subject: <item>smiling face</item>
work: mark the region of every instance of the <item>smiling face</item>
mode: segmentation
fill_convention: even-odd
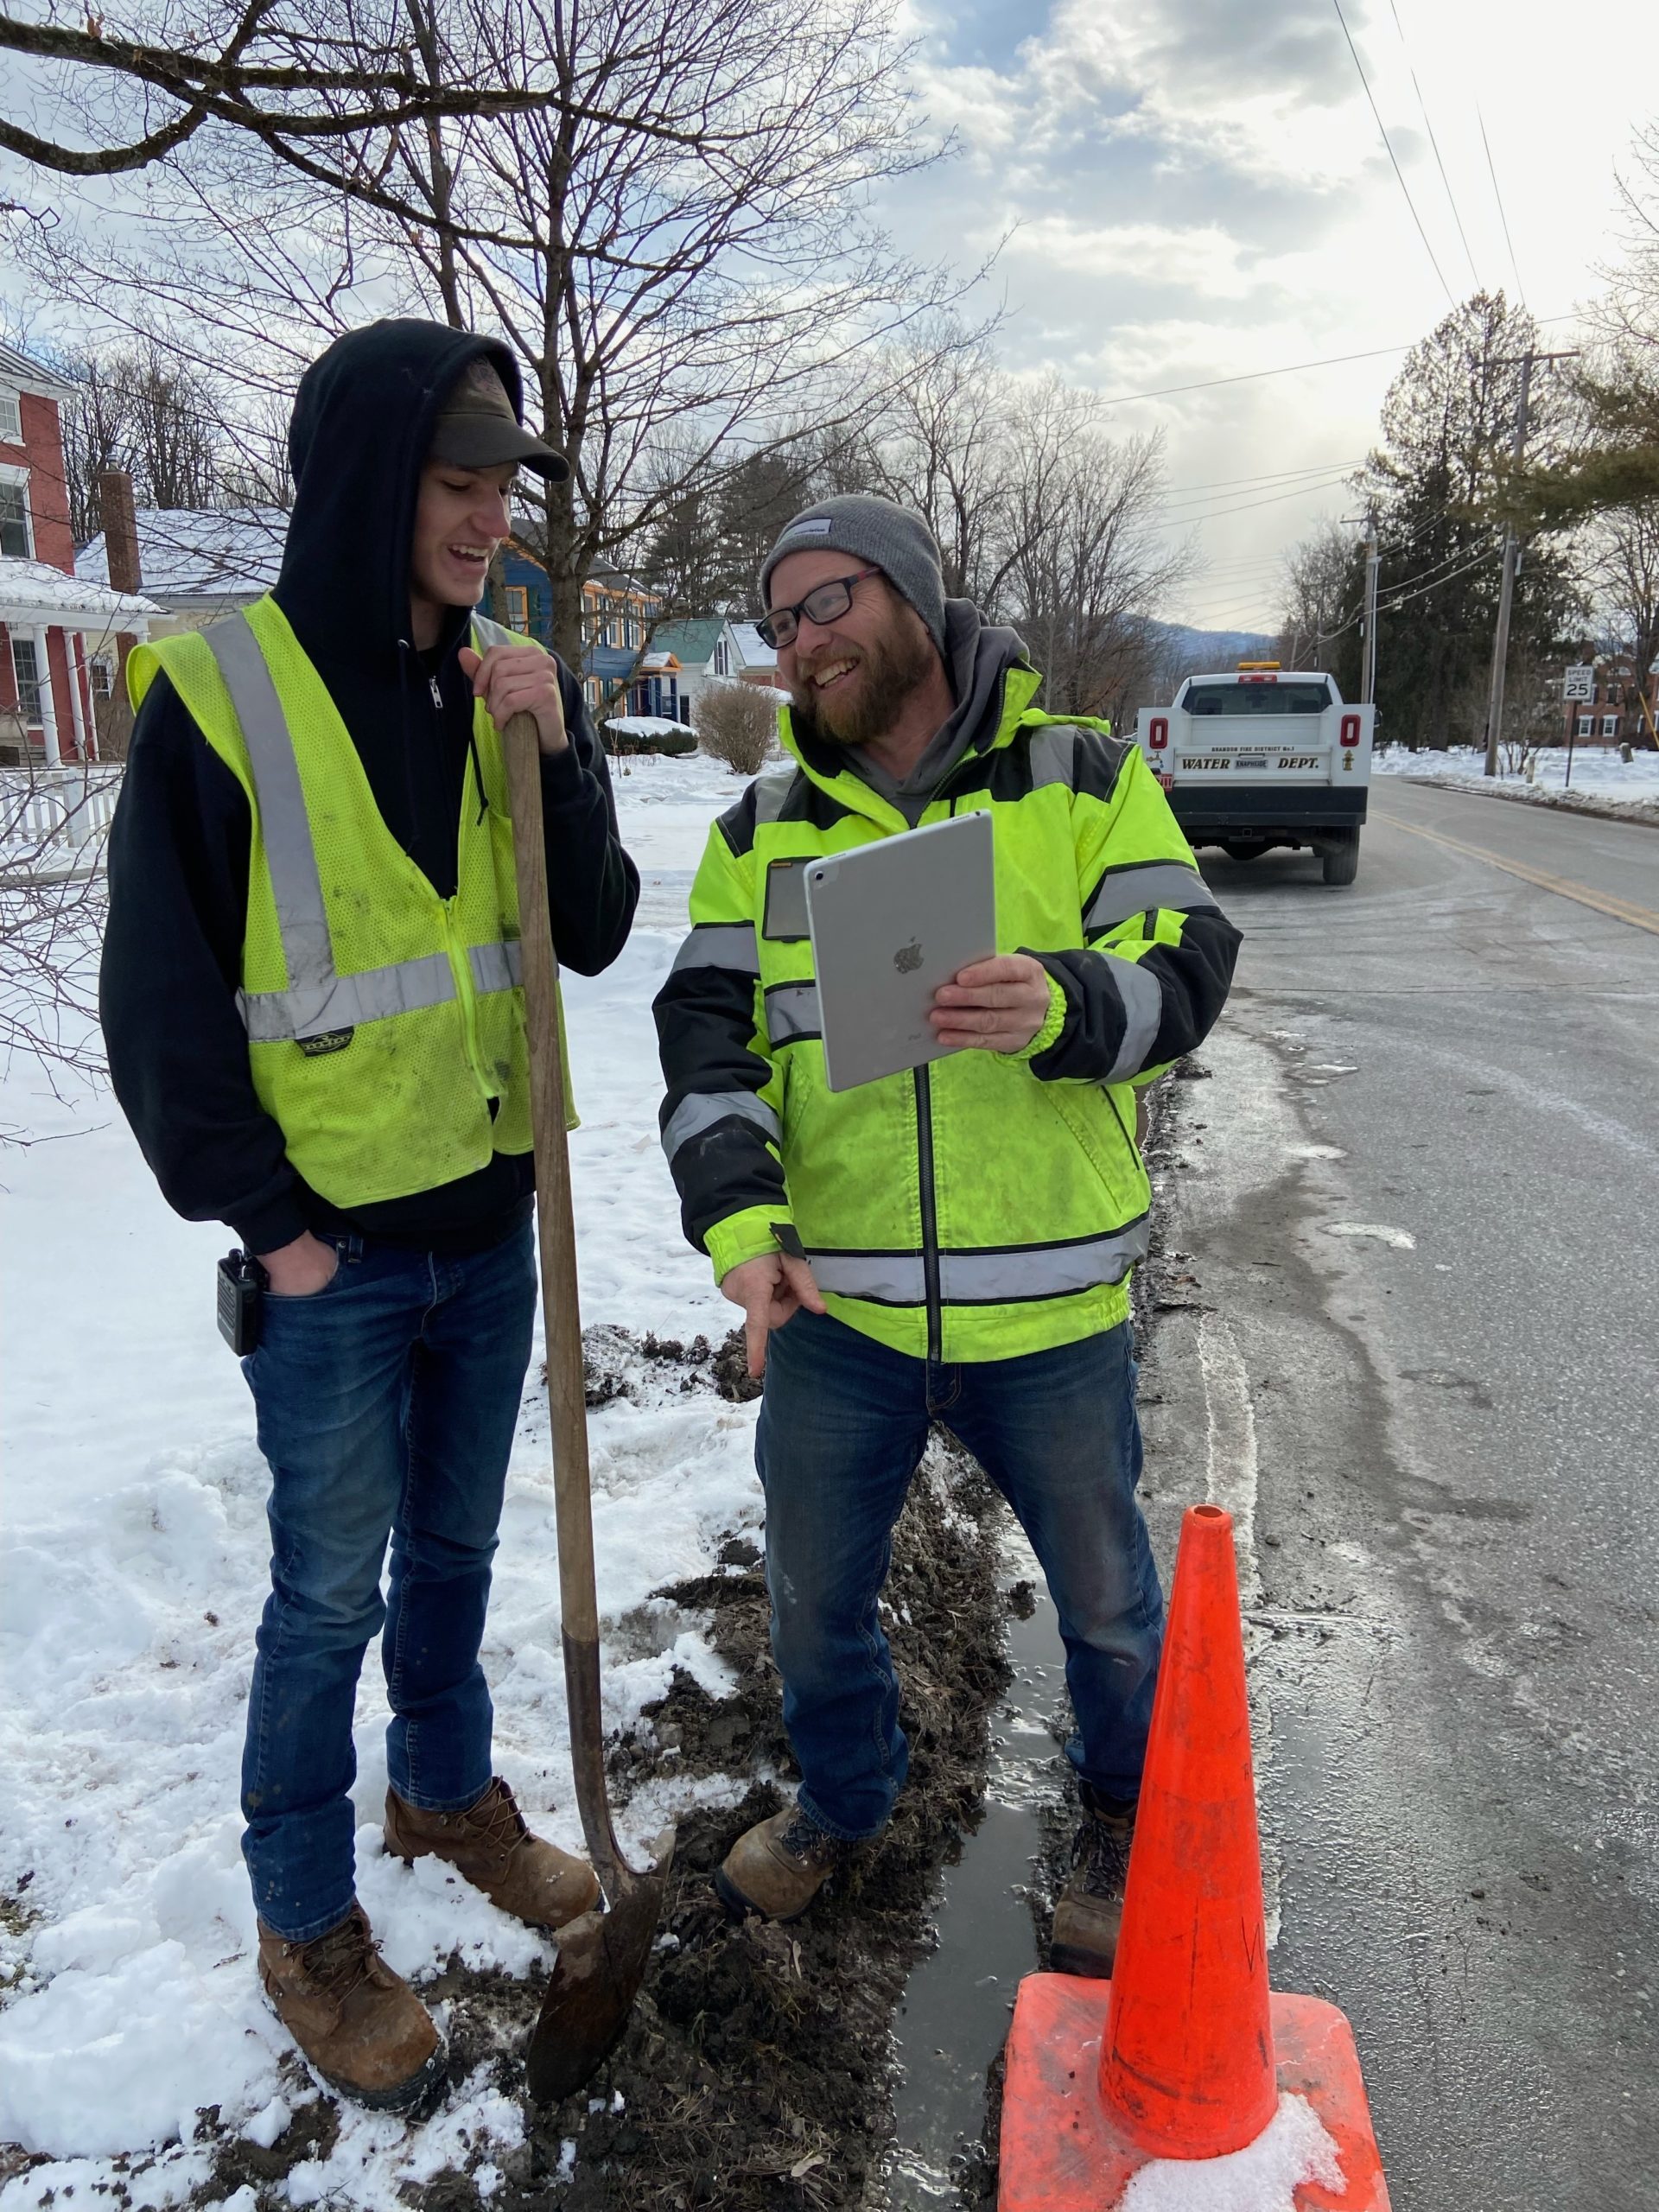
[[[804,614],[795,640],[778,651],[778,669],[791,694],[792,726],[799,735],[849,746],[864,746],[892,731],[911,695],[931,679],[940,664],[931,638],[914,609],[879,574],[856,582],[849,610],[829,625],[818,626]],[[845,553],[816,549],[786,556],[767,580],[772,607],[794,605],[820,584],[854,574],[868,564]]]
[[[444,609],[475,607],[487,583],[490,562],[509,531],[508,493],[517,470],[512,462],[476,470],[440,461],[429,461],[422,472],[410,554],[410,594],[416,632],[429,631],[433,643]]]

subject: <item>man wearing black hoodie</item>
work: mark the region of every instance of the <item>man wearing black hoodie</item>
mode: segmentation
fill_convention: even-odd
[[[568,464],[521,426],[519,375],[505,345],[415,321],[385,321],[337,340],[302,378],[289,435],[296,493],[277,586],[245,615],[134,655],[137,719],[112,837],[101,1006],[115,1088],[165,1197],[187,1218],[226,1221],[265,1274],[260,1337],[244,1363],[271,1475],[272,1588],[258,1633],[242,1783],[264,1987],[307,2056],[333,2083],[378,2107],[410,2108],[442,2081],[442,2051],[426,2009],[380,1958],[353,1887],[353,1708],[364,1649],[382,1626],[389,1702],[385,1840],[404,1859],[434,1853],[524,1920],[557,1927],[598,1899],[590,1869],[530,1834],[491,1762],[492,1707],[479,1659],[505,1475],[531,1343],[533,1183],[512,849],[498,730],[516,710],[533,715],[541,741],[550,906],[559,959],[584,975],[604,969],[626,940],[639,878],[620,845],[605,763],[574,676],[552,657],[475,618],[520,466],[560,480]]]

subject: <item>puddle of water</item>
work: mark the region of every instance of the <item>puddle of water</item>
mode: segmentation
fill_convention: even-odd
[[[1060,1787],[1060,1756],[1048,1723],[1065,1699],[1064,1653],[1052,1607],[1028,1554],[1010,1560],[1014,1575],[1032,1574],[1039,1594],[1032,1618],[1007,1623],[1014,1677],[997,1717],[984,1817],[943,1878],[943,1894],[934,1915],[937,1945],[912,1973],[896,2022],[895,2145],[889,2171],[899,2212],[959,2202],[951,2160],[981,2141],[985,2122],[986,2073],[1005,2041],[1018,1981],[1037,1966],[1035,1936],[1025,1894],[1042,1843],[1038,1815]]]

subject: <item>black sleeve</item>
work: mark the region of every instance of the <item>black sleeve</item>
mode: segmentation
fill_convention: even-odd
[[[555,948],[561,963],[582,975],[598,975],[615,960],[626,941],[639,894],[639,871],[622,847],[606,759],[576,678],[560,663],[561,691],[569,744],[561,754],[543,757],[543,791],[549,898]]]
[[[167,1201],[188,1220],[226,1220],[251,1251],[270,1251],[296,1239],[308,1227],[304,1185],[287,1159],[282,1129],[261,1106],[252,1086],[246,1035],[236,1002],[246,918],[251,822],[245,796],[236,779],[207,744],[164,675],[157,675],[137,719],[109,842],[109,918],[100,972],[100,1012],[115,1092]]]
[[[1199,1045],[1217,1020],[1227,997],[1242,938],[1216,907],[1204,907],[1185,914],[1179,944],[1156,944],[1133,964],[1114,957],[1108,947],[1034,955],[1063,989],[1067,1014],[1059,1037],[1029,1063],[1039,1079],[1127,1080],[1147,1069],[1161,1069]],[[1131,1018],[1122,982],[1118,972],[1130,964],[1156,985],[1155,1026],[1141,1030],[1146,1049],[1129,1052],[1130,1065],[1123,1064]]]

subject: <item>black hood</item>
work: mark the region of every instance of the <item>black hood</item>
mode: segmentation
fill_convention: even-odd
[[[499,372],[517,414],[521,410],[520,379],[508,349],[499,342],[416,320],[387,320],[343,336],[315,363],[302,379],[289,434],[296,496],[274,594],[339,712],[363,766],[379,811],[394,836],[443,897],[454,889],[460,808],[473,724],[471,687],[457,660],[471,610],[449,608],[435,649],[417,653],[410,641],[410,556],[421,474],[438,415],[468,364],[486,357]]]
[[[275,595],[308,655],[321,673],[354,736],[359,735],[353,707],[365,681],[397,681],[399,645],[410,631],[410,553],[420,475],[440,408],[470,362],[486,357],[498,370],[517,415],[522,416],[521,382],[511,350],[499,341],[410,318],[378,321],[339,338],[307,371],[299,387],[288,436],[296,494]],[[448,645],[464,626],[460,615],[444,632]]]

